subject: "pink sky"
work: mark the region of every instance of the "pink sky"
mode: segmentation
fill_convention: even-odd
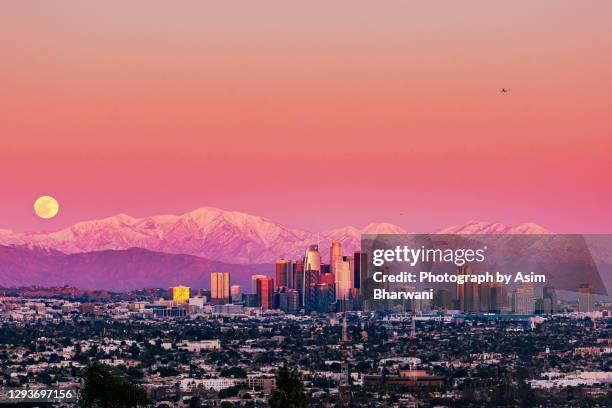
[[[204,205],[249,212],[310,230],[375,221],[390,221],[413,231],[425,231],[476,218],[513,224],[532,221],[559,232],[612,232],[611,100],[612,92],[612,1],[521,1],[496,2],[484,1],[350,1],[342,2],[232,1],[206,2],[126,1],[84,2],[12,2],[3,4],[0,14],[0,227],[18,230],[52,230],[82,220],[124,213],[136,216],[184,212]],[[61,214],[51,222],[35,218],[31,206],[40,194],[51,194],[60,200]],[[501,86],[512,89],[508,95],[497,92]]]

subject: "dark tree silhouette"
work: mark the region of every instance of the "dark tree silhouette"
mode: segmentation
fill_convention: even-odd
[[[145,390],[135,385],[130,381],[114,373],[111,368],[98,362],[93,362],[86,368],[84,378],[84,385],[81,393],[80,406],[84,408],[137,408],[150,406],[149,400],[146,394]]]
[[[271,408],[305,408],[308,404],[308,400],[304,391],[304,387],[301,374],[294,368],[284,365],[278,370],[276,377],[276,388],[272,393],[269,402]]]

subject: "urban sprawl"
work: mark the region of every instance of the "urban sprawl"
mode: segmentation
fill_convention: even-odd
[[[302,393],[309,407],[476,407],[480,406],[605,407],[612,405],[612,305],[596,297],[589,283],[581,284],[574,300],[561,299],[553,286],[527,283],[515,288],[496,282],[454,284],[452,288],[436,288],[431,299],[374,300],[362,295],[365,287],[385,288],[373,280],[366,252],[344,255],[340,241],[333,241],[328,262],[323,261],[317,245],[310,246],[301,260],[276,260],[274,277],[253,275],[250,289],[231,284],[230,272],[210,272],[210,288],[175,287],[118,293],[62,287],[52,288],[0,288],[0,387],[65,387],[84,389],[87,370],[97,363],[145,392],[149,405],[159,407],[275,407],[289,392],[274,393],[289,382],[280,373],[289,366],[301,383],[295,393]],[[473,275],[471,265],[458,266],[457,275]],[[401,290],[414,291],[408,284]]]

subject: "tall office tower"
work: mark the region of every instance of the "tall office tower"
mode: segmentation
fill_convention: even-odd
[[[172,300],[180,304],[182,304],[188,301],[190,297],[190,287],[182,286],[171,287],[172,296]]]
[[[507,286],[502,283],[496,282],[491,284],[490,291],[490,307],[489,311],[493,313],[500,314],[504,310],[508,309],[508,299]]]
[[[318,249],[318,245],[314,244],[309,246],[305,254],[304,261],[304,270],[312,270],[321,271],[321,256]]]
[[[361,289],[361,283],[367,278],[368,262],[367,252],[358,251],[354,253],[354,279],[353,284],[356,289]]]
[[[318,245],[310,245],[305,253],[302,277],[301,276],[302,284],[302,302],[301,306],[305,308],[308,311],[312,310],[315,302],[315,287],[319,282],[319,277],[321,269],[321,257],[318,249]]]
[[[280,259],[275,262],[276,276],[276,283],[277,287],[293,287],[293,280],[292,261],[285,259]]]
[[[348,299],[350,291],[352,287],[353,272],[349,261],[340,260],[336,262],[336,270],[334,275],[335,279],[335,295],[337,300]]]
[[[303,260],[296,260],[293,265],[294,287],[298,292],[298,309],[302,307],[304,303],[303,297],[304,291],[304,281],[303,277],[304,273],[304,265]]]
[[[292,271],[293,281],[292,279],[292,284],[290,287],[297,290],[299,285],[300,279],[303,273],[304,268],[304,264],[302,259],[297,259],[293,264]]]
[[[263,278],[267,278],[267,276],[265,275],[258,274],[256,275],[252,275],[251,278],[252,282],[251,288],[251,292],[252,294],[256,294],[257,292],[257,279]]]
[[[256,281],[256,285],[257,289],[256,291],[258,303],[258,306],[262,308],[262,310],[268,310],[274,307],[273,301],[274,297],[274,278],[263,277],[265,278],[258,278]]]
[[[490,312],[491,308],[491,284],[488,282],[484,282],[477,286],[479,306],[478,310],[481,312]]]
[[[341,241],[337,240],[333,240],[331,244],[330,253],[330,257],[331,273],[335,274],[337,261],[338,262],[342,260],[342,246]]]
[[[551,284],[545,284],[543,288],[543,294],[542,298],[543,302],[543,313],[548,314],[553,314],[556,312],[557,304],[557,297],[555,289]]]
[[[350,278],[352,287],[354,287],[354,261],[355,263],[354,255],[348,255],[342,257],[342,260],[349,263],[350,273],[351,271],[351,276]]]
[[[459,301],[459,308],[463,311],[469,313],[477,312],[479,309],[478,283],[467,282],[463,284],[457,284],[457,297]],[[473,269],[471,265],[458,267],[457,271],[457,275],[473,275]]]
[[[529,315],[534,314],[535,310],[535,299],[534,286],[531,284],[524,284],[524,285],[514,290],[513,295],[513,310],[515,314],[524,315]]]
[[[230,290],[230,272],[211,272],[210,278],[211,284],[211,303],[214,305],[220,305],[229,303],[231,295]]]
[[[593,294],[594,292],[592,287],[587,283],[579,285],[578,312],[590,312],[594,311],[594,298]]]
[[[320,282],[320,278],[319,271],[315,270],[304,270],[304,290],[302,298],[303,302],[303,306],[306,312],[314,311],[316,307],[316,287]],[[332,276],[331,274],[328,275]]]
[[[239,285],[232,285],[230,289],[230,291],[232,302],[236,302],[241,300],[241,286]]]

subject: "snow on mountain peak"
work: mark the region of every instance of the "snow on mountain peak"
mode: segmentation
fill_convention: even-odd
[[[15,233],[9,230],[0,230],[0,245],[35,245],[68,253],[75,253],[108,250],[120,250],[134,247],[166,253],[195,255],[214,260],[232,263],[254,264],[272,262],[280,256],[286,256],[294,259],[303,256],[306,246],[318,242],[324,259],[328,254],[332,240],[341,240],[345,255],[360,249],[361,234],[406,234],[406,230],[396,225],[384,222],[371,223],[360,229],[352,226],[343,227],[319,232],[312,232],[301,229],[288,227],[265,218],[236,211],[227,211],[212,207],[202,207],[181,215],[160,215],[137,218],[122,214],[98,220],[80,222],[61,230],[49,233]],[[473,220],[461,225],[445,228],[437,233],[457,233],[466,234],[489,233],[550,233],[533,222],[511,227],[498,223],[491,223]]]

